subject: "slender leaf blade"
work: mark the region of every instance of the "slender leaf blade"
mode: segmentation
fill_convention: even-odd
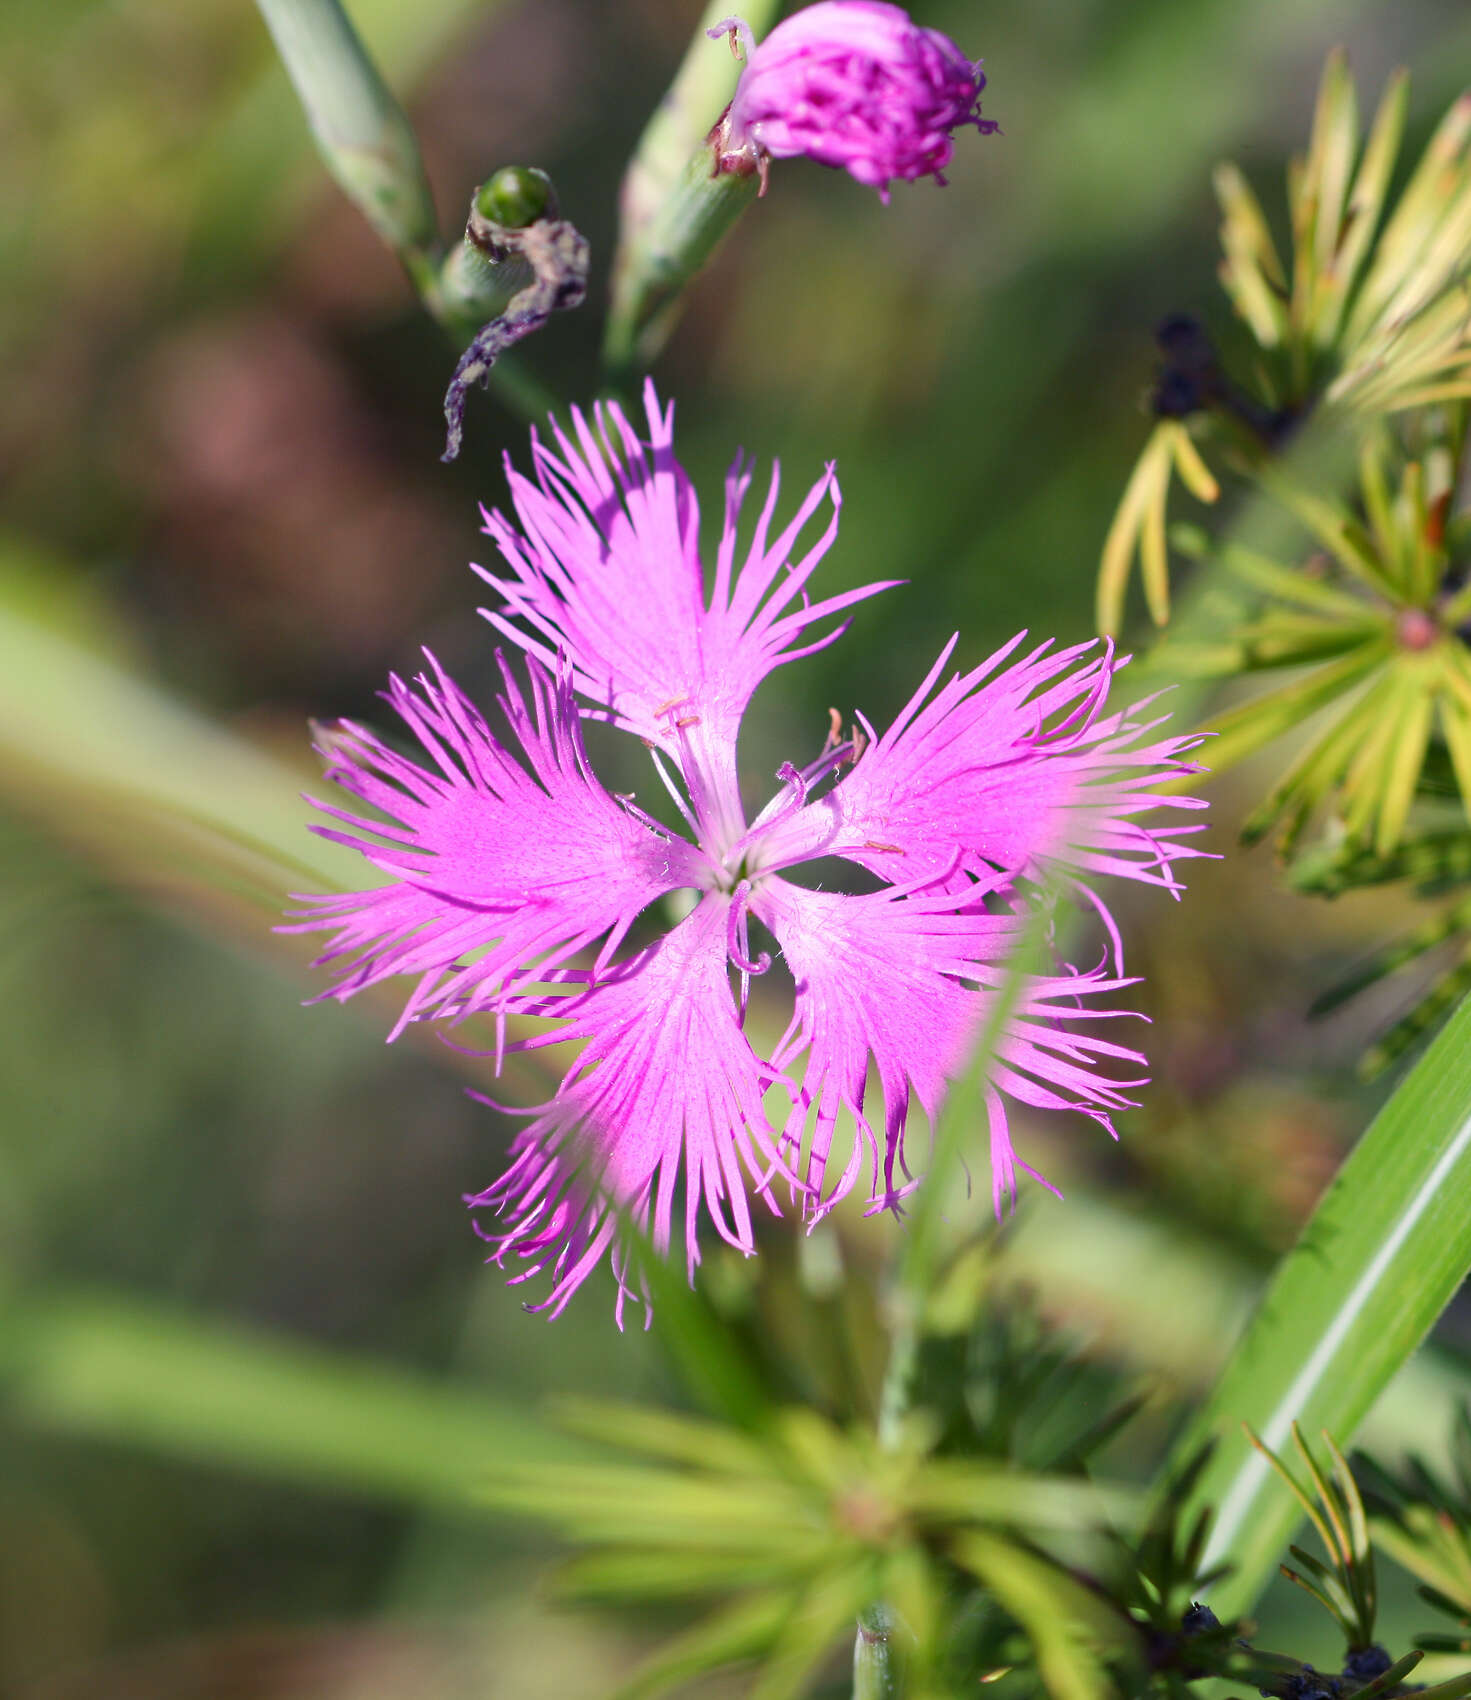
[[[1408,1360],[1471,1268],[1471,1003],[1468,998],[1374,1120],[1275,1276],[1199,1417],[1181,1439],[1169,1468],[1179,1465],[1209,1434],[1219,1437],[1218,1449],[1194,1490],[1193,1503],[1217,1508],[1205,1563],[1230,1557],[1237,1569],[1212,1592],[1216,1611],[1235,1615],[1249,1607],[1271,1574],[1301,1512],[1288,1490],[1241,1431],[1248,1422],[1275,1451],[1289,1443],[1294,1420],[1311,1433],[1325,1428],[1343,1446],[1395,1372]]]

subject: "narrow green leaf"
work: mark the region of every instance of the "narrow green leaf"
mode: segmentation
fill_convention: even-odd
[[[1220,485],[1201,456],[1184,422],[1174,422],[1174,429],[1168,434],[1175,469],[1191,494],[1203,503],[1214,503],[1220,496]]]
[[[1307,665],[1345,654],[1383,633],[1383,622],[1369,617],[1350,625],[1311,615],[1296,615],[1272,609],[1242,634],[1240,672],[1263,671]]]
[[[1045,1559],[1001,1537],[977,1532],[958,1538],[951,1551],[959,1564],[973,1574],[1025,1630],[1031,1640],[1040,1674],[1054,1700],[1104,1700],[1111,1690],[1102,1661],[1103,1653],[1132,1651],[1131,1624],[1116,1609]]]
[[[1314,611],[1352,621],[1374,616],[1378,611],[1361,596],[1353,595],[1299,569],[1287,568],[1256,551],[1234,543],[1228,543],[1221,550],[1221,561],[1238,578],[1270,596]]]
[[[770,1462],[765,1449],[746,1432],[725,1425],[674,1413],[660,1407],[616,1403],[602,1400],[577,1398],[554,1401],[549,1409],[553,1418],[564,1431],[610,1446],[712,1470],[758,1473]]]
[[[1212,773],[1218,773],[1299,724],[1306,716],[1323,707],[1364,679],[1381,661],[1388,647],[1377,640],[1363,644],[1347,655],[1281,687],[1249,699],[1208,722],[1202,730],[1211,735],[1203,755]]]
[[[1344,311],[1378,225],[1404,129],[1408,103],[1408,74],[1402,69],[1391,74],[1367,140],[1348,203],[1346,228],[1333,263],[1337,292],[1332,312],[1324,315],[1320,329],[1326,340],[1338,336]]]
[[[1354,1700],[1378,1700],[1382,1697],[1397,1693],[1405,1679],[1423,1661],[1424,1651],[1417,1650],[1405,1655],[1364,1688],[1359,1691]]]
[[[1347,573],[1393,603],[1399,590],[1377,557],[1372,540],[1359,521],[1336,500],[1327,499],[1276,470],[1270,463],[1264,463],[1257,473],[1262,484],[1288,511],[1294,514]]]
[[[327,1491],[345,1491],[484,1517],[500,1484],[513,1485],[533,1468],[570,1466],[596,1454],[549,1429],[537,1416],[452,1384],[439,1384],[399,1367],[114,1296],[61,1292],[44,1298],[9,1300],[0,1310],[0,1398],[13,1420],[234,1469],[276,1476]]]
[[[690,1631],[667,1642],[628,1681],[618,1687],[608,1700],[652,1700],[682,1683],[729,1664],[758,1657],[773,1643],[792,1608],[785,1591],[772,1591],[741,1600],[706,1619]]]
[[[1303,192],[1311,197],[1311,255],[1298,251],[1295,270],[1307,274],[1311,300],[1303,321],[1314,343],[1324,347],[1326,327],[1319,323],[1320,302],[1326,288],[1331,288],[1333,263],[1339,246],[1344,211],[1357,145],[1358,130],[1356,93],[1343,49],[1336,49],[1328,55],[1322,78],[1309,149]]]
[[[1398,842],[1404,830],[1425,756],[1435,710],[1435,695],[1428,689],[1411,690],[1403,704],[1389,758],[1389,770],[1380,803],[1374,848],[1382,855],[1388,854]]]
[[[608,1603],[642,1600],[654,1601],[729,1596],[735,1589],[791,1584],[794,1574],[802,1575],[805,1566],[784,1553],[731,1551],[720,1547],[705,1551],[682,1544],[675,1546],[605,1546],[579,1555],[558,1566],[549,1584],[559,1600]]]
[[[1293,1251],[1285,1258],[1203,1410],[1174,1450],[1174,1468],[1212,1434],[1220,1444],[1194,1490],[1193,1502],[1217,1506],[1207,1563],[1229,1556],[1238,1569],[1211,1592],[1217,1611],[1235,1614],[1251,1606],[1300,1514],[1291,1494],[1240,1434],[1239,1423],[1250,1422],[1274,1450],[1286,1445],[1294,1422],[1326,1429],[1345,1442],[1395,1371],[1409,1358],[1471,1267],[1471,1007],[1463,1002],[1419,1064],[1386,1104],[1340,1172]]]
[[[1115,635],[1122,627],[1129,574],[1136,552],[1140,550],[1153,512],[1157,515],[1150,547],[1156,554],[1167,546],[1162,521],[1174,459],[1168,421],[1161,421],[1148,439],[1132,472],[1103,545],[1096,592],[1096,615],[1099,632]],[[1168,560],[1154,560],[1154,578],[1148,584],[1152,613],[1158,612],[1159,624],[1168,617]]]
[[[1337,1586],[1321,1587],[1283,1563],[1278,1569],[1281,1575],[1314,1598],[1342,1625],[1345,1621],[1347,1602]]]
[[[999,1523],[1027,1530],[1083,1530],[1132,1519],[1139,1509],[1140,1496],[1128,1487],[1060,1477],[1037,1476],[1014,1470],[989,1469],[959,1460],[930,1460],[913,1482],[906,1497],[908,1506],[928,1518]]]
[[[1361,341],[1381,315],[1394,292],[1413,271],[1437,222],[1437,212],[1443,208],[1447,179],[1463,168],[1466,144],[1471,135],[1471,95],[1462,95],[1450,108],[1425,149],[1375,248],[1374,257],[1349,319],[1345,340],[1351,344]]]

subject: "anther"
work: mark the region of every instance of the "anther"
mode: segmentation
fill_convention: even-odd
[[[907,854],[904,848],[896,845],[872,840],[866,840],[861,848],[865,849],[903,855]]]
[[[657,719],[688,701],[688,693],[683,693],[671,698],[652,710],[652,716]]]
[[[676,719],[675,724],[676,729],[683,729],[701,725],[701,719],[700,715],[691,715]]]

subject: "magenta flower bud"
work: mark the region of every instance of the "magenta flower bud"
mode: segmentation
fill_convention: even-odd
[[[938,182],[953,153],[952,131],[970,123],[985,135],[999,126],[979,115],[979,98],[986,81],[978,61],[971,63],[947,35],[916,25],[901,7],[878,0],[819,0],[776,26],[759,46],[752,46],[749,28],[733,17],[708,33],[733,35],[748,58],[724,126],[722,165],[727,169],[765,169],[768,159],[802,155],[847,172],[887,201],[889,182],[934,176]]]

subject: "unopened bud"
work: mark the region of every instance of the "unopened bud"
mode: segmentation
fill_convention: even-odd
[[[479,213],[490,222],[511,229],[523,228],[542,218],[558,216],[557,198],[551,181],[545,172],[533,167],[509,166],[496,171],[476,192],[475,205]]]

